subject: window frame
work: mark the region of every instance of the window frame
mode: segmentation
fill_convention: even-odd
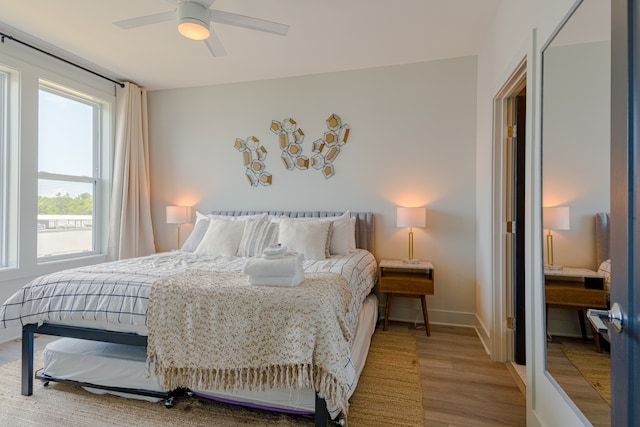
[[[105,212],[104,205],[108,203],[103,197],[103,183],[106,179],[102,161],[104,145],[109,143],[105,139],[104,125],[105,111],[108,107],[108,101],[96,98],[88,94],[46,80],[40,79],[39,83],[38,94],[43,91],[91,106],[93,111],[92,118],[93,125],[92,146],[92,177],[46,172],[37,170],[37,183],[42,179],[92,184],[93,188],[92,223],[92,250],[56,255],[38,256],[36,243],[36,259],[38,264],[104,254],[103,244],[104,216]],[[40,114],[40,106],[37,113]],[[40,143],[38,138],[38,148]]]

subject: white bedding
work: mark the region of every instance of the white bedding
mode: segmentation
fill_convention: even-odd
[[[151,285],[157,280],[188,269],[241,272],[248,258],[236,257],[212,257],[179,251],[174,251],[57,272],[37,278],[22,288],[6,301],[0,309],[0,327],[11,327],[34,323],[41,324],[45,322],[95,328],[123,332],[132,332],[147,336],[146,315]],[[356,250],[347,255],[335,255],[323,260],[304,260],[304,272],[332,272],[342,274],[349,282],[352,295],[352,302],[347,315],[347,323],[352,333],[357,322],[357,315],[363,300],[373,289],[377,274],[375,257],[369,252],[364,250]]]

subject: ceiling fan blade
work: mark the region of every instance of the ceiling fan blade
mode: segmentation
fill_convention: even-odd
[[[281,35],[286,35],[288,31],[289,27],[288,25],[260,19],[232,13],[215,10],[211,10],[211,21],[219,23],[237,26]]]
[[[168,21],[176,19],[176,10],[133,18],[128,19],[114,22],[113,24],[123,29],[130,29],[139,27]]]
[[[210,36],[204,41],[208,49],[213,56],[216,57],[226,56],[227,53],[219,38],[212,28],[210,31]]]

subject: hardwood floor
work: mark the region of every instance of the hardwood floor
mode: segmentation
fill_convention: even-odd
[[[573,338],[559,337],[554,337],[553,340],[547,343],[547,368],[554,378],[594,427],[607,427],[611,425],[611,407],[584,378],[577,369],[564,355],[562,348],[565,346],[595,352],[595,347],[592,340],[585,340]]]
[[[425,426],[433,427],[448,426],[526,426],[525,398],[509,371],[506,364],[490,361],[474,329],[431,324],[431,336],[427,337],[423,326],[417,329],[411,324],[391,322],[388,330],[406,331],[415,335],[417,339],[421,376],[423,387],[423,402]],[[0,365],[20,358],[20,340],[0,345]],[[41,348],[56,337],[39,336],[35,341],[36,348]]]
[[[525,398],[505,363],[491,361],[475,331],[470,328],[437,325],[431,324],[431,336],[427,337],[423,326],[417,329],[411,324],[390,323],[389,330],[407,331],[415,335],[417,340],[422,383],[425,426],[433,427],[448,426],[526,426],[526,403]]]

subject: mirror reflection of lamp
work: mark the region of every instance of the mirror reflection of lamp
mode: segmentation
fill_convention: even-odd
[[[543,207],[543,228],[548,230],[546,238],[547,260],[547,264],[545,265],[545,269],[552,270],[561,270],[563,266],[558,266],[554,265],[553,242],[553,237],[550,230],[570,230],[570,207]]]
[[[187,206],[166,206],[166,220],[167,224],[177,224],[177,234],[178,244],[177,249],[180,249],[180,229],[181,225],[191,222],[191,207]]]
[[[413,258],[413,234],[412,227],[426,227],[426,208],[422,207],[397,207],[397,227],[409,227],[410,229],[409,233],[408,254],[408,258],[402,260],[405,263],[413,263],[411,264],[419,263],[419,260]]]

